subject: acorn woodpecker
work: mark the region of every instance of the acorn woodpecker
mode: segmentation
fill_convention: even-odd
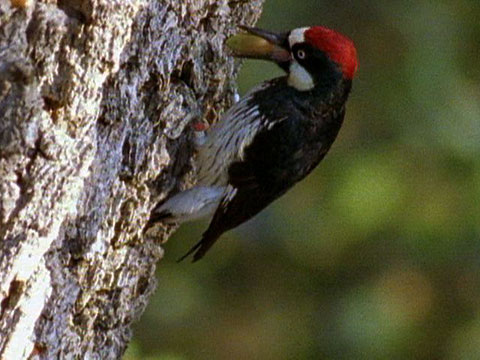
[[[226,42],[236,57],[264,59],[276,62],[288,74],[266,82],[255,88],[228,110],[221,120],[208,129],[205,140],[198,146],[197,163],[197,183],[193,188],[179,193],[154,208],[147,228],[158,221],[169,222],[182,222],[214,214],[210,224],[200,240],[182,259],[194,253],[193,261],[200,260],[223,233],[238,226],[253,217],[311,172],[325,156],[335,139],[343,122],[346,103],[357,68],[357,56],[355,46],[351,40],[335,31],[321,26],[314,26],[295,29],[284,33],[275,33],[255,28],[241,27],[245,32],[232,37]]]

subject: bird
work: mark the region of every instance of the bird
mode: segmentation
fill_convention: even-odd
[[[179,223],[204,217],[211,216],[210,224],[200,239],[179,261],[193,255],[192,263],[202,258],[223,233],[232,229],[252,218],[310,173],[326,155],[337,136],[344,120],[346,104],[358,66],[357,51],[351,38],[324,26],[303,27],[284,32],[274,32],[254,27],[240,26],[241,32],[228,39],[226,44],[236,57],[266,60],[276,63],[286,74],[280,77],[269,80],[255,87],[229,109],[220,120],[209,128],[197,148],[197,183],[192,188],[178,193],[153,208],[147,228],[158,222]]]

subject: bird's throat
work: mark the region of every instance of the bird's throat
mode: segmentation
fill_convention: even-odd
[[[307,91],[311,90],[315,87],[315,83],[313,78],[309,72],[301,65],[296,61],[292,61],[289,68],[288,85],[293,87],[299,91]]]

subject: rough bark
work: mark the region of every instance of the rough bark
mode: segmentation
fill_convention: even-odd
[[[166,0],[160,1],[138,0],[1,0],[0,7],[0,359],[55,358],[113,359],[122,356],[131,335],[130,324],[143,310],[155,285],[153,274],[156,263],[163,255],[160,244],[168,239],[169,229],[160,228],[155,240],[143,237],[142,229],[154,204],[188,182],[192,154],[190,122],[202,116],[212,123],[230,103],[234,91],[235,65],[224,49],[224,38],[236,31],[236,23],[251,24],[259,17],[262,0]]]

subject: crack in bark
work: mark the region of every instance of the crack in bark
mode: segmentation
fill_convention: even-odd
[[[13,309],[17,304],[23,292],[25,287],[25,282],[14,279],[10,284],[7,296],[1,301],[0,306],[0,321],[1,321],[7,309]]]

